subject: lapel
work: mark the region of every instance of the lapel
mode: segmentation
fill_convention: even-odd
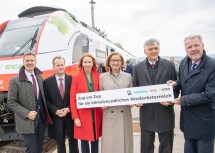
[[[165,67],[164,60],[160,58],[159,65],[158,66],[158,70],[156,76],[155,84],[157,84],[157,82],[160,76],[163,71],[164,67]]]
[[[36,74],[35,76],[36,76],[37,81],[39,88],[38,92],[39,90],[39,95],[40,93],[42,97],[42,101],[44,96],[43,85],[43,81],[41,76],[40,78],[40,76]]]
[[[99,76],[97,72],[93,70],[92,71],[92,75],[93,83],[94,91],[98,91],[99,89],[99,85],[98,87],[99,83]]]
[[[65,85],[64,98],[68,95],[66,94],[70,92],[67,92],[70,88],[69,78],[68,75],[65,74]]]
[[[60,96],[60,99],[63,99],[61,96],[60,92],[56,78],[56,77],[54,74],[52,77],[52,81],[51,82],[53,85],[54,91],[58,91],[57,92],[59,98]],[[54,94],[56,92],[52,93]],[[65,93],[65,92],[64,91],[64,93]]]
[[[189,65],[190,59],[189,61],[188,55],[183,63],[183,64],[184,71],[183,72],[185,77],[185,81],[190,78],[191,74],[189,77],[189,73],[190,69],[189,71],[190,63]]]
[[[83,91],[84,92],[89,92],[87,84],[87,82],[84,72],[83,68],[80,72],[79,81],[81,88]]]
[[[39,76],[37,75],[35,75],[38,83],[39,89],[40,91],[42,88],[42,82]]]
[[[203,54],[203,58],[202,58],[200,63],[194,71],[190,74],[191,63],[190,65],[191,61],[188,57],[187,55],[185,62],[183,64],[185,65],[183,65],[185,69],[184,70],[184,74],[186,79],[184,80],[186,81],[191,78],[198,73],[200,73],[202,69],[202,67],[204,64],[205,59],[204,61],[204,56]]]
[[[82,90],[82,92],[89,92],[89,91],[86,78],[84,72],[83,68],[80,72],[79,77],[78,75],[79,79],[80,87]],[[99,85],[98,87],[99,83],[99,76],[97,72],[95,72],[97,71],[93,69],[92,72],[93,86],[94,84],[93,88],[94,86],[94,91],[98,91],[99,89]]]
[[[146,77],[150,83],[151,85],[152,83],[152,82],[149,72],[147,64],[147,60],[144,60],[142,64],[143,72],[145,73]]]

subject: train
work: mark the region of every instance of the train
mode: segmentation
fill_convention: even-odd
[[[19,139],[23,137],[15,131],[14,116],[12,112],[6,107],[9,81],[13,77],[18,74],[20,67],[23,65],[22,56],[25,52],[30,51],[35,52],[37,60],[37,66],[43,73],[43,78],[50,76],[54,73],[52,66],[52,60],[54,57],[59,55],[65,58],[66,72],[67,74],[74,75],[78,72],[77,63],[81,56],[85,53],[90,53],[96,58],[98,63],[104,64],[107,56],[112,52],[116,51],[121,53],[126,60],[128,59],[134,63],[138,63],[138,58],[127,51],[118,47],[108,39],[101,36],[96,30],[85,23],[79,20],[72,14],[65,9],[43,6],[35,6],[23,11],[19,14],[17,19],[5,21],[0,26],[0,140],[3,141]]]

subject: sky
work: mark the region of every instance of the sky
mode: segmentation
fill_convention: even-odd
[[[144,56],[143,45],[146,40],[150,38],[157,38],[160,42],[160,56],[185,56],[186,54],[183,43],[185,37],[191,34],[198,34],[202,35],[207,54],[215,54],[215,46],[214,48],[215,40],[215,0],[94,0],[96,3],[94,9],[95,26],[106,32],[109,39],[116,43],[121,43],[124,49],[138,57]],[[77,19],[86,23],[91,26],[91,6],[89,2],[90,0],[7,0],[1,1],[0,8],[0,23],[4,22],[4,21],[18,18],[17,15],[28,8],[36,6],[51,6],[65,9],[77,17]]]

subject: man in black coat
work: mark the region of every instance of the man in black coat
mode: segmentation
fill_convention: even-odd
[[[140,108],[140,115],[141,137],[141,153],[154,153],[154,148],[155,132],[159,133],[158,134],[160,143],[159,148],[159,153],[172,153],[173,141],[173,132],[175,125],[175,121],[174,108],[171,102],[160,102],[162,103],[144,104]],[[142,86],[161,84],[165,84],[169,79],[177,79],[176,71],[175,68],[174,63],[166,60],[159,57],[160,48],[159,47],[160,42],[155,39],[150,39],[145,42],[144,47],[144,52],[147,58],[145,60],[134,66],[133,84],[135,87]],[[176,90],[174,94],[176,98],[178,96],[178,92]]]
[[[180,128],[184,134],[185,140],[184,153],[214,153],[215,122],[215,61],[206,55],[206,53],[204,50],[204,44],[200,35],[191,35],[186,37],[184,41],[185,48],[187,55],[182,61],[180,65],[179,72],[179,81],[175,82],[171,80],[167,82],[170,85],[181,90],[181,97],[174,99],[173,103],[181,105],[181,109]]]
[[[77,140],[73,138],[74,134],[74,124],[72,118],[71,120],[70,103],[70,90],[72,78],[70,75],[65,74],[65,60],[64,58],[60,56],[56,56],[53,60],[53,67],[55,71],[54,75],[46,79],[45,78],[44,84],[45,94],[47,102],[48,109],[50,112],[52,119],[54,123],[52,126],[49,126],[49,130],[53,130],[52,131],[57,142],[57,145],[58,153],[66,153],[65,140],[66,135],[67,133],[69,144],[69,153],[78,153],[78,145]]]

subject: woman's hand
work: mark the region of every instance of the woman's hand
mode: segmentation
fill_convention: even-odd
[[[74,121],[74,122],[77,127],[81,127],[81,122],[79,118],[75,118]]]
[[[139,107],[143,106],[143,103],[140,103],[136,104],[137,107]]]

